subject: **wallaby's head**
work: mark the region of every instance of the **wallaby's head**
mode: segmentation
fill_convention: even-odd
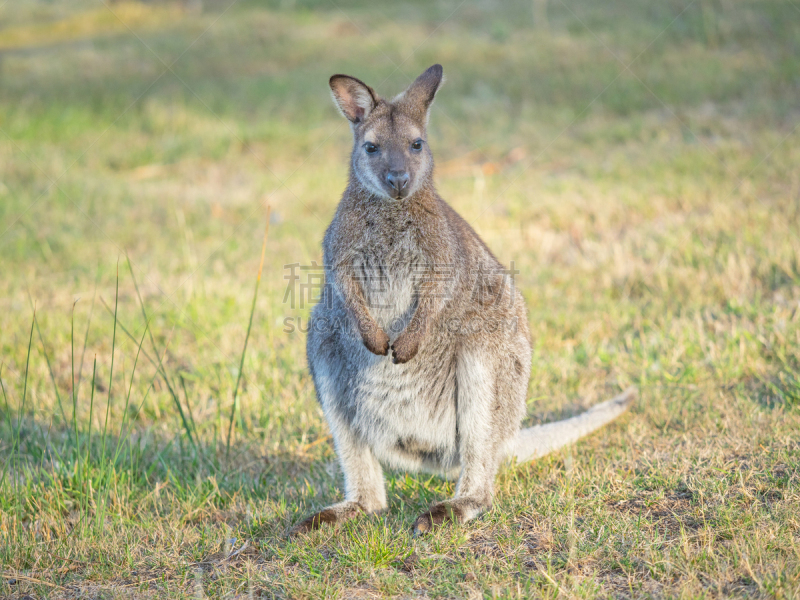
[[[427,143],[426,134],[429,111],[437,91],[443,79],[443,69],[437,63],[425,71],[402,93],[389,101],[380,98],[373,89],[356,78],[344,75],[335,75],[329,80],[334,101],[341,112],[350,122],[354,137],[352,160],[353,171],[360,182],[368,191],[380,197],[400,200],[413,195],[430,176],[433,168],[432,155]]]

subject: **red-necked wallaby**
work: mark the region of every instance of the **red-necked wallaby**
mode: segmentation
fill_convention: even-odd
[[[522,462],[567,445],[621,415],[635,398],[632,389],[574,418],[519,431],[524,416],[532,353],[523,296],[514,288],[512,277],[468,224],[437,194],[433,180],[433,158],[426,139],[429,111],[443,78],[442,66],[435,64],[418,77],[407,90],[389,101],[381,98],[373,89],[356,78],[336,74],[329,80],[335,104],[350,122],[354,139],[349,181],[323,242],[326,281],[320,302],[313,310],[307,341],[307,357],[319,400],[331,430],[344,477],[346,499],[307,518],[292,529],[293,533],[387,508],[382,464],[392,468],[429,471],[459,478],[454,498],[438,502],[416,520],[413,531],[420,534],[447,520],[466,521],[491,507],[495,475],[502,461],[511,456]]]

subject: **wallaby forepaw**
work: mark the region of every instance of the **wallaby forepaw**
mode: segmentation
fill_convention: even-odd
[[[372,331],[367,334],[363,335],[363,341],[368,350],[374,354],[382,356],[386,356],[389,351],[389,336],[381,329],[379,328]]]
[[[406,363],[416,356],[419,348],[419,340],[416,336],[406,335],[402,335],[391,345],[393,363],[398,364]]]

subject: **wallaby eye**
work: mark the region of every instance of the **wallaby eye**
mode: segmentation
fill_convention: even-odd
[[[411,144],[411,148],[416,151],[418,151],[422,149],[423,142],[421,139],[417,139]]]
[[[365,151],[370,154],[376,153],[378,151],[378,147],[374,144],[370,142],[366,142],[364,146]]]

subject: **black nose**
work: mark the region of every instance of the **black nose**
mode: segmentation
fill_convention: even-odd
[[[390,186],[399,192],[405,188],[408,184],[409,180],[409,176],[407,172],[403,171],[389,171],[387,175],[387,180]]]

